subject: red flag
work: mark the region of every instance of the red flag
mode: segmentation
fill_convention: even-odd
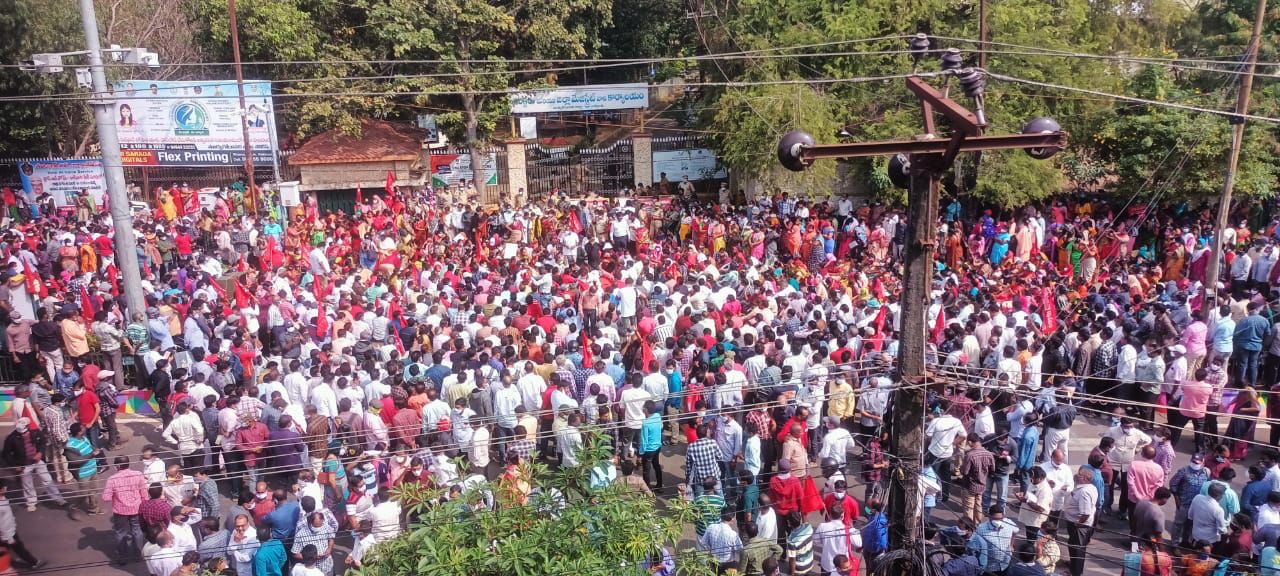
[[[248,268],[245,257],[242,253],[239,260],[236,266],[236,270],[241,273],[246,272]]]
[[[585,328],[580,329],[580,333],[582,352],[582,364],[583,368],[590,368],[594,366],[594,360],[590,345],[590,341]]]
[[[385,186],[385,190],[390,197],[394,197],[394,192],[396,181],[393,170],[388,170],[387,173]]]
[[[872,291],[873,295],[881,302],[886,302],[886,298],[883,284],[880,278],[878,277],[873,281]]]
[[[315,336],[317,340],[322,340],[327,336],[328,328],[327,316],[324,305],[318,308],[315,324],[316,333]]]
[[[360,186],[357,186],[356,193],[356,204],[363,204],[363,200],[362,189]]]
[[[237,309],[243,309],[249,306],[251,296],[249,292],[238,279],[235,282],[235,304]]]
[[[111,292],[113,297],[118,298],[120,294],[119,289],[118,270],[113,263],[106,268],[106,274],[111,287]]]
[[[1056,303],[1054,296],[1050,290],[1046,288],[1041,291],[1041,296],[1042,304],[1041,308],[1042,312],[1042,319],[1044,323],[1044,332],[1050,333],[1056,330],[1058,322]]]
[[[945,313],[945,309],[940,307],[940,309],[931,333],[931,342],[935,344],[940,344],[942,341],[943,332],[947,325]]]
[[[86,324],[91,324],[96,312],[85,287],[80,287],[80,304],[82,315]]]
[[[888,316],[888,305],[882,304],[876,317],[874,320],[875,333],[879,338],[883,333],[883,328]]]
[[[320,277],[313,277],[313,294],[318,302],[323,301],[329,292],[327,281],[323,281]]]
[[[227,300],[227,295],[225,290],[218,281],[211,281],[210,284],[213,289],[218,295],[221,302],[225,303]]]
[[[24,261],[24,273],[27,291],[30,296],[34,298],[37,297],[44,300],[48,295],[47,287],[41,280],[36,271],[28,264]]]

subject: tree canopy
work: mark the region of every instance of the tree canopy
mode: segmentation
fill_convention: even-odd
[[[440,504],[444,491],[410,485],[395,495],[408,507],[409,531],[389,542],[379,544],[358,574],[362,576],[398,576],[409,573],[430,576],[527,576],[648,575],[643,564],[651,558],[660,558],[663,547],[674,554],[681,574],[708,576],[716,574],[706,554],[671,548],[691,519],[694,511],[676,498],[660,509],[653,497],[615,484],[592,489],[590,482],[591,470],[611,459],[611,449],[601,435],[587,429],[578,467],[562,468],[553,471],[541,464],[521,464],[519,474],[535,488],[523,504],[509,479],[500,479],[493,484],[474,487]],[[491,510],[479,504],[491,495],[496,504]]]

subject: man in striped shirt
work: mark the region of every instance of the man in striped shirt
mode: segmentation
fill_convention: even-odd
[[[789,572],[792,576],[807,575],[813,573],[814,561],[813,546],[814,530],[813,526],[804,520],[802,513],[797,510],[790,513],[788,524],[796,526],[786,538],[786,557],[790,567]]]

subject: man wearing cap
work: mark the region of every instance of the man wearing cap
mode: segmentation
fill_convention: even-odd
[[[22,418],[17,421],[14,429],[5,440],[3,451],[4,461],[12,465],[21,467],[21,480],[28,513],[36,511],[37,497],[33,477],[39,477],[47,495],[62,507],[66,507],[68,503],[50,476],[43,454],[45,435],[42,430],[31,427],[31,421],[27,418]]]

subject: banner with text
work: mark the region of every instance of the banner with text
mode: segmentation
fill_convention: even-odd
[[[434,154],[430,156],[431,166],[431,186],[435,188],[445,188],[459,184],[464,179],[470,182],[476,178],[471,165],[471,154]],[[481,178],[485,186],[498,186],[497,161],[495,152],[480,156],[483,162]]]
[[[728,177],[727,171],[711,149],[687,149],[689,150],[666,151],[652,152],[652,182],[658,182],[664,172],[670,182],[677,183],[686,175],[690,181],[697,181],[711,179],[723,179]]]
[[[643,108],[648,108],[648,85],[643,83],[567,87],[551,90],[513,92],[510,96],[511,114],[613,110]]]
[[[115,99],[115,115],[122,151],[123,164],[137,166],[209,166],[238,165],[244,162],[245,151],[242,123],[248,125],[250,142],[255,163],[270,163],[275,145],[271,137],[274,116],[270,81],[245,81],[245,112],[241,113],[236,83],[232,81],[168,81],[126,80],[110,84],[110,93]]]
[[[29,199],[36,200],[44,193],[50,194],[58,206],[72,204],[82,191],[87,190],[101,207],[106,191],[105,174],[101,160],[91,159],[77,160],[22,161],[18,166],[22,185]]]

